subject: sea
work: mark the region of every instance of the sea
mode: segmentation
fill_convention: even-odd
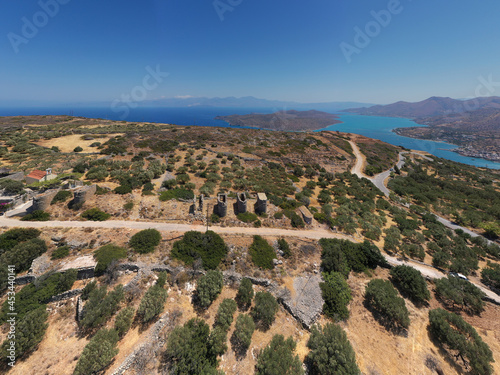
[[[148,108],[140,107],[131,109],[127,116],[123,118],[123,112],[117,113],[108,107],[21,107],[15,108],[0,108],[0,116],[57,115],[66,115],[134,122],[167,123],[171,124],[195,126],[224,127],[239,128],[221,120],[215,120],[215,116],[224,116],[236,114],[242,115],[253,113],[261,113],[268,114],[284,109],[282,108],[228,108],[220,107]],[[409,119],[386,117],[366,116],[344,113],[336,111],[325,111],[338,114],[342,123],[329,126],[317,131],[328,130],[353,133],[376,139],[395,145],[417,150],[425,151],[435,156],[462,163],[479,167],[484,167],[492,169],[500,169],[500,163],[478,158],[466,157],[452,151],[458,146],[442,142],[415,139],[401,136],[391,131],[398,128],[417,126],[422,126]]]

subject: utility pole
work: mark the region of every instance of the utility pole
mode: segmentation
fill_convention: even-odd
[[[209,228],[209,205],[207,202],[207,217],[206,219],[207,223],[207,227],[206,231],[208,232]]]

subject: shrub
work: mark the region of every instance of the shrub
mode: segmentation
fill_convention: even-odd
[[[430,300],[431,297],[425,280],[420,271],[412,267],[404,265],[394,267],[390,270],[390,274],[393,280],[399,287],[402,292],[408,295],[411,299],[420,303]]]
[[[228,348],[226,343],[227,341],[227,331],[220,326],[216,326],[211,332],[209,338],[208,337],[209,345],[210,355],[214,357],[221,356],[226,352]]]
[[[195,291],[197,303],[201,308],[208,308],[211,304],[218,296],[221,292],[223,287],[223,275],[218,271],[210,270],[203,276],[198,280],[196,291]]]
[[[78,361],[73,374],[76,375],[88,375],[98,373],[105,369],[111,362],[113,358],[118,352],[117,345],[119,338],[117,331],[113,329],[109,330],[101,328],[85,347]]]
[[[480,314],[484,309],[484,303],[482,299],[486,296],[481,290],[471,283],[458,277],[454,277],[450,275],[446,278],[439,279],[435,281],[436,289],[436,295],[443,303],[451,308],[455,308],[457,306],[473,314]]]
[[[108,220],[111,216],[111,215],[102,211],[98,208],[92,208],[83,212],[81,215],[82,218],[92,221],[104,221]]]
[[[21,221],[47,221],[51,218],[49,213],[42,210],[36,210],[26,215],[21,218]]]
[[[332,319],[337,320],[346,320],[349,316],[349,312],[347,308],[348,303],[351,301],[352,297],[350,288],[341,273],[335,272],[330,273],[323,273],[324,282],[320,283],[321,292],[324,300],[323,312]]]
[[[212,355],[209,338],[210,332],[209,326],[202,320],[197,318],[189,320],[183,327],[178,326],[174,329],[168,338],[167,347],[165,354],[166,361],[168,364],[168,373],[173,375],[196,374],[217,374],[217,361],[216,356]]]
[[[60,259],[64,258],[69,255],[70,251],[70,249],[67,245],[59,247],[52,253],[51,258],[53,260]]]
[[[255,330],[255,324],[253,320],[249,315],[245,314],[239,314],[236,320],[235,329],[232,337],[232,341],[234,344],[238,352],[242,353],[242,354],[246,352],[251,343],[252,336]]]
[[[162,238],[161,234],[158,230],[154,229],[147,229],[139,232],[133,235],[129,242],[129,246],[135,251],[142,254],[149,253],[154,251],[156,246],[158,246]]]
[[[78,153],[83,151],[83,148],[79,146],[78,146],[74,148],[73,152]]]
[[[117,332],[119,337],[123,337],[127,333],[130,328],[134,318],[135,311],[133,307],[126,307],[119,312],[116,317],[115,321],[114,328]]]
[[[205,269],[215,269],[221,261],[227,255],[228,249],[224,241],[219,235],[212,231],[208,231],[204,233],[193,231],[185,232],[183,239],[175,242],[171,253],[172,257],[179,259],[189,265],[193,264],[194,260],[201,259]]]
[[[256,375],[303,375],[304,373],[301,362],[298,355],[294,355],[296,344],[294,340],[290,337],[285,340],[283,335],[277,334],[279,335],[274,335],[270,343],[267,347],[260,351],[256,366]]]
[[[157,284],[149,288],[146,292],[142,299],[137,312],[138,317],[140,317],[142,323],[147,323],[152,320],[156,317],[163,311],[164,307],[168,294],[166,290],[161,286]]]
[[[290,247],[288,243],[285,239],[278,239],[278,247],[283,253],[283,257],[288,258],[292,255]]]
[[[238,305],[241,309],[247,309],[250,305],[254,295],[253,286],[251,281],[247,278],[243,278],[238,289],[238,291],[236,297],[236,301]]]
[[[291,224],[293,228],[304,228],[305,226],[305,224],[303,220],[296,212],[292,212],[290,215]]]
[[[481,281],[485,284],[495,289],[500,290],[500,265],[494,263],[488,262],[488,263],[487,267],[483,268],[482,272],[481,273]]]
[[[160,201],[166,201],[174,199],[180,199],[184,200],[189,201],[194,199],[194,195],[193,191],[181,188],[175,188],[177,189],[173,189],[165,191],[160,194]]]
[[[442,309],[429,310],[429,322],[430,320],[429,331],[433,337],[448,349],[454,351],[453,353],[455,358],[461,357],[465,365],[467,360],[473,374],[489,375],[494,373],[491,364],[494,360],[493,355],[489,347],[481,338],[475,329],[458,315],[446,311]]]
[[[39,237],[41,233],[38,229],[26,228],[16,228],[7,231],[0,235],[0,253],[10,250],[19,243]]]
[[[118,310],[119,304],[124,298],[123,285],[118,285],[114,290],[108,293],[105,286],[93,290],[90,294],[87,302],[84,307],[83,313],[83,317],[80,322],[82,328],[87,330],[96,328],[104,323]]]
[[[270,269],[274,268],[273,259],[276,259],[276,254],[272,246],[263,238],[261,236],[255,235],[253,238],[253,242],[249,249],[249,253],[252,259],[253,263],[259,267],[266,269]]]
[[[14,244],[18,241],[11,241],[4,239],[4,240],[8,246],[15,244],[9,251],[4,249],[0,256],[0,264],[4,265],[14,265],[16,272],[22,272],[28,270],[32,263],[32,261],[47,251],[47,247],[45,242],[37,237],[32,239]],[[0,268],[0,291],[6,287],[8,278],[6,266]]]
[[[94,252],[94,256],[97,261],[97,264],[95,268],[95,274],[99,275],[103,274],[111,263],[115,260],[126,258],[127,254],[127,250],[123,248],[113,244],[108,244],[103,246]]]
[[[65,190],[61,190],[57,192],[57,193],[54,197],[51,202],[51,205],[53,205],[60,202],[64,202],[68,200],[73,196],[72,192]]]
[[[346,334],[342,328],[332,323],[328,323],[323,327],[313,326],[307,346],[310,350],[309,354],[307,355],[306,360],[310,365],[313,374],[334,375],[334,374],[359,375],[360,371],[356,363],[355,353],[348,339]]]
[[[221,218],[220,217],[218,214],[214,213],[212,213],[210,217],[210,222],[213,223],[219,223]]]
[[[369,306],[382,315],[382,319],[386,324],[391,325],[399,326],[404,328],[408,328],[410,323],[409,314],[405,304],[404,299],[398,296],[397,290],[393,287],[391,283],[386,280],[376,279],[369,282],[365,290],[365,301]]]
[[[275,316],[277,312],[279,307],[278,303],[273,295],[268,292],[258,292],[255,296],[255,305],[251,311],[251,315],[258,326],[264,330],[268,330],[275,320]]]
[[[22,318],[17,317],[15,332],[15,355],[16,359],[22,358],[29,353],[35,350],[44,337],[48,324],[46,323],[48,316],[46,309],[46,306],[41,306],[29,312]],[[8,362],[9,351],[11,340],[7,337],[0,348],[0,357],[4,360]]]
[[[113,190],[116,194],[122,195],[125,195],[131,193],[132,193],[133,188],[129,185],[121,185],[117,187]]]
[[[243,222],[247,223],[251,223],[256,221],[258,218],[256,214],[250,212],[246,212],[244,213],[239,213],[237,216],[237,218]]]
[[[134,202],[132,201],[125,203],[123,207],[126,211],[130,211],[132,210],[134,206]]]
[[[219,306],[215,319],[214,326],[217,327],[221,327],[224,331],[228,331],[233,321],[234,313],[236,312],[237,306],[236,301],[232,299],[224,299]]]

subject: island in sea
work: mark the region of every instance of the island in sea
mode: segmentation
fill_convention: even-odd
[[[244,115],[217,116],[215,119],[225,121],[234,126],[252,127],[273,130],[296,131],[305,131],[322,129],[328,126],[341,123],[338,116],[333,114],[314,110],[304,111],[289,110],[287,111],[280,111],[270,114],[263,114],[255,113]]]

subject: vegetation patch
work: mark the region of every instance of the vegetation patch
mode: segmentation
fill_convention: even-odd
[[[111,263],[116,260],[123,259],[127,257],[127,251],[126,249],[113,244],[108,244],[103,246],[94,252],[94,256],[97,261],[97,264],[95,270],[95,274],[99,275],[103,274]]]
[[[194,194],[192,190],[189,190],[181,188],[176,188],[169,190],[165,191],[160,194],[160,201],[166,201],[174,199],[177,199],[189,201],[194,199]]]
[[[436,280],[436,295],[445,305],[452,309],[461,308],[471,314],[480,314],[484,309],[484,304],[483,299],[485,296],[484,292],[468,281],[454,276],[450,276]]]
[[[108,220],[111,216],[111,215],[107,213],[102,211],[98,208],[92,208],[83,212],[81,215],[82,218],[92,221],[104,221]]]
[[[427,283],[420,271],[412,267],[404,265],[394,267],[390,270],[390,274],[393,280],[404,294],[408,295],[411,299],[420,303],[423,303],[431,299],[430,293],[427,287]]]
[[[219,235],[212,231],[208,231],[204,233],[193,231],[185,232],[183,239],[175,242],[171,253],[172,257],[179,259],[191,266],[195,260],[200,259],[202,260],[203,267],[206,269],[215,269],[221,261],[227,255],[228,249],[224,241]]]
[[[21,221],[46,221],[50,220],[50,215],[49,213],[42,210],[36,210],[26,215],[21,218]]]
[[[276,253],[272,246],[263,238],[261,236],[255,235],[253,238],[253,242],[249,249],[249,253],[252,259],[253,263],[259,267],[266,269],[273,269],[274,267],[273,261],[276,257]]]
[[[129,242],[129,246],[135,251],[142,254],[154,252],[156,246],[158,246],[162,238],[160,233],[157,229],[149,229],[143,230],[133,235]]]

